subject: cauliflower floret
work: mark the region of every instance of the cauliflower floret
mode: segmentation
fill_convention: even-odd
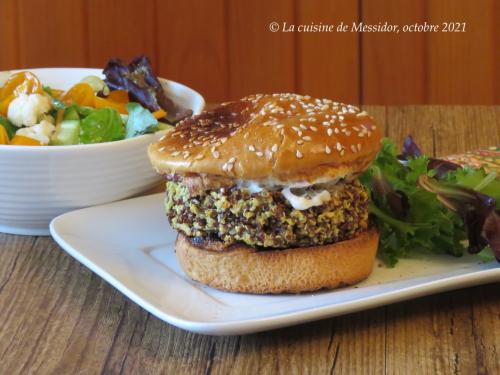
[[[54,132],[56,128],[53,124],[46,120],[42,120],[39,124],[34,125],[30,127],[25,127],[17,130],[16,135],[19,135],[31,138],[37,140],[44,145],[48,145],[50,141],[50,138]]]
[[[50,97],[40,94],[21,94],[9,104],[7,116],[8,118],[15,126],[20,127],[24,125],[29,126],[33,126],[39,122],[43,114],[47,113],[51,109],[52,103]]]

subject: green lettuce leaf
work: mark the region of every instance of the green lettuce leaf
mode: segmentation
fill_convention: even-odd
[[[99,143],[120,140],[124,138],[124,128],[122,120],[119,113],[115,109],[107,108],[92,110],[81,122],[80,133],[80,142],[85,144],[94,143]]]
[[[460,168],[453,172],[449,172],[445,177],[444,180],[450,183],[473,189],[481,193],[489,196],[495,199],[497,209],[500,209],[500,180],[495,172],[486,173],[485,169],[475,169],[468,167]]]
[[[132,102],[127,104],[128,118],[126,123],[125,134],[125,138],[131,138],[140,135],[153,132],[158,130],[158,122],[156,118],[152,115],[153,114],[138,103]]]
[[[428,167],[429,159],[425,156],[420,156],[409,160],[403,165],[397,158],[397,149],[392,141],[384,139],[381,150],[374,161],[371,168],[360,177],[360,181],[371,191],[375,172],[378,168],[396,192],[406,197],[408,205],[404,218],[396,218],[389,205],[389,201],[382,199],[370,203],[369,209],[380,232],[380,241],[378,255],[388,266],[394,266],[400,258],[419,253],[447,253],[457,256],[462,255],[465,249],[463,242],[467,237],[460,219],[457,214],[449,210],[437,199],[436,195],[420,187],[417,182],[419,176],[428,173]]]

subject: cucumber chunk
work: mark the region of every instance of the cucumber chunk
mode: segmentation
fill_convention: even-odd
[[[80,119],[77,108],[75,106],[71,106],[66,108],[64,114],[63,119],[60,123],[56,125],[56,129],[54,133],[51,138],[51,145],[70,145],[79,143],[80,125]]]
[[[63,120],[57,127],[51,139],[51,145],[68,145],[79,144],[80,120]]]
[[[80,120],[80,118],[76,107],[75,106],[71,106],[67,108],[66,108],[64,113],[63,120]]]

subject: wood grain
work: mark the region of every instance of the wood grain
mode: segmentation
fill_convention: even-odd
[[[158,74],[187,84],[202,93],[208,101],[225,101],[258,92],[296,91],[353,103],[374,104],[500,104],[500,67],[499,30],[500,4],[494,0],[373,1],[323,0],[258,0],[250,2],[223,0],[202,1],[148,0],[1,0],[0,5],[2,20],[2,52],[0,56],[0,69],[52,66],[86,66],[101,67],[112,57],[128,60],[139,54],[149,55]],[[293,24],[350,24],[357,21],[374,24],[387,22],[400,25],[417,23],[466,22],[466,33],[338,33],[270,32],[269,22]]]
[[[143,54],[149,56],[153,64],[157,67],[157,61],[155,41],[155,0],[142,0],[140,7],[137,0],[86,0],[85,5],[86,31],[88,43],[88,64],[93,67],[104,67],[110,58],[116,57],[128,62],[136,56]]]
[[[277,0],[272,2],[265,0],[257,0],[249,2],[228,2],[228,32],[229,74],[229,98],[238,99],[247,95],[255,93],[284,92],[294,92],[296,88],[295,69],[295,33],[271,32],[269,26],[271,22],[278,22],[281,27],[284,21],[289,25],[295,22],[294,2],[286,0]]]
[[[358,61],[360,57],[359,44],[360,34],[348,32],[344,33],[335,31],[331,32],[301,32],[296,34],[297,52],[296,50],[297,62],[296,72],[297,78],[297,91],[312,96],[333,98],[338,101],[349,103],[362,103],[360,92],[361,79]],[[306,25],[323,23],[325,25],[337,25],[341,23],[349,25],[358,21],[360,14],[357,2],[341,0],[316,0],[312,1],[300,1],[296,3],[297,24]]]
[[[18,45],[19,41],[18,14],[17,0],[2,0],[0,3],[0,15],[2,15],[2,34],[5,36],[2,39],[2,43],[0,57],[0,70],[7,70],[15,68],[20,65],[19,58],[19,50]]]
[[[88,46],[85,31],[85,9],[83,0],[74,0],[70,1],[62,0],[18,0],[18,17],[15,24],[19,27],[19,43],[18,41],[20,67],[34,67],[87,66]]]
[[[222,0],[205,1],[193,0],[182,1],[169,0],[157,2],[156,19],[156,43],[160,75],[186,84],[203,94],[206,100],[211,102],[228,100],[229,94],[227,32],[226,2]]]
[[[481,340],[485,340],[489,343],[487,356],[484,348],[477,352],[470,348],[476,345],[474,338],[477,334],[471,308],[473,304],[471,290],[462,290],[457,292],[424,298],[393,306],[387,307],[387,372],[396,374],[403,373],[413,373],[417,369],[424,374],[441,373],[468,374],[479,373],[477,356],[481,359],[481,368],[494,370],[481,373],[497,373],[494,369],[498,369],[498,357],[491,356],[492,341],[499,341],[494,335],[481,336]],[[422,146],[424,152],[436,156],[495,145],[500,141],[498,122],[498,108],[490,107],[447,107],[431,106],[429,107],[393,107],[388,109],[388,136],[400,144],[407,134],[412,134],[417,143]],[[486,320],[486,325],[493,329],[490,322]],[[496,300],[496,305],[500,308],[500,300]]]
[[[430,23],[455,22],[465,22],[467,31],[463,33],[440,33],[428,34],[428,53],[426,57],[428,66],[428,80],[433,83],[427,87],[428,103],[439,104],[495,104],[495,87],[499,83],[494,81],[495,73],[495,55],[498,49],[494,44],[494,24],[498,22],[499,13],[495,14],[494,0],[479,0],[472,2],[465,0],[440,0],[428,2],[428,19]]]
[[[229,337],[211,337],[186,332],[162,322],[144,311],[65,253],[48,237],[31,237],[0,234],[0,366],[0,374],[291,374],[500,374],[500,312],[499,283],[443,293],[349,315],[257,334]],[[471,106],[391,107],[363,106],[377,121],[387,135],[400,142],[410,131],[428,153],[439,155],[499,143],[500,107]]]
[[[360,35],[362,54],[361,66],[362,76],[362,103],[381,104],[417,104],[426,103],[426,86],[430,83],[426,78],[426,67],[425,63],[426,51],[426,33],[382,33],[364,33]],[[361,4],[362,10],[362,19],[365,24],[375,25],[382,23],[396,24],[402,29],[405,24],[423,23],[425,19],[425,1],[408,1],[403,4],[397,0],[392,0],[380,2],[367,0],[363,0]]]

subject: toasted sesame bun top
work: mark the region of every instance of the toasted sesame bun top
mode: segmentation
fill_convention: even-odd
[[[379,150],[381,134],[372,117],[353,106],[337,103],[327,99],[319,99],[293,94],[274,94],[270,95],[252,95],[235,102],[226,103],[215,109],[184,120],[171,132],[149,147],[149,157],[157,172],[165,174],[178,174],[199,173],[248,180],[275,180],[287,183],[294,182],[311,182],[331,178],[337,178],[360,172],[367,168]]]

